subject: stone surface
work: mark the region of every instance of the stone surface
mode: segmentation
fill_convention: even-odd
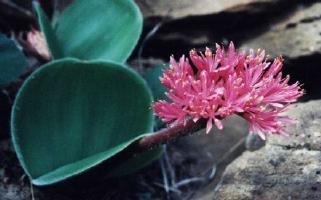
[[[287,58],[295,58],[303,56],[308,56],[316,53],[321,54],[321,2],[319,3],[315,3],[311,5],[299,6],[290,14],[269,27],[264,33],[255,37],[255,36],[250,39],[243,44],[243,48],[255,48],[253,49],[259,48],[264,49],[273,57],[281,55]]]
[[[9,139],[6,140],[1,140],[0,143],[0,199],[3,200],[18,200],[26,198],[30,198],[30,189],[26,183],[24,182],[22,174],[22,170],[20,168],[18,163],[9,163],[8,161],[15,157],[13,148]]]
[[[280,146],[286,149],[305,149],[312,150],[321,151],[321,101],[309,101],[311,102],[292,105],[291,109],[288,110],[286,114],[290,116],[298,121],[298,123],[289,127],[289,132],[292,134],[290,138],[285,139],[278,137],[270,137],[268,143],[270,145],[276,146]]]
[[[260,48],[265,50],[272,57],[283,55],[287,60],[310,56],[316,54],[321,55],[321,2],[308,3],[308,1],[257,1],[253,0],[243,1],[234,1],[216,1],[222,3],[231,4],[231,8],[243,8],[241,9],[230,9],[226,5],[213,10],[209,15],[195,15],[195,13],[201,13],[203,9],[198,9],[198,4],[210,9],[212,4],[215,7],[214,3],[205,4],[201,1],[193,1],[193,6],[187,6],[192,12],[184,11],[184,9],[177,9],[173,8],[172,12],[174,16],[169,15],[171,19],[163,23],[160,29],[146,46],[144,53],[145,56],[153,55],[167,59],[170,54],[174,53],[178,56],[185,54],[192,48],[203,50],[205,46],[214,47],[215,42],[219,43],[233,40],[237,47],[245,49],[251,48],[256,49]],[[157,14],[157,12],[162,13],[162,5],[167,1],[155,1],[155,12],[151,9],[154,14],[162,16],[166,14]],[[149,16],[148,12],[141,6],[145,16]],[[185,14],[177,14],[175,13],[185,12]],[[180,18],[174,17],[175,15],[180,16]],[[176,1],[171,1],[174,5]],[[184,3],[178,6],[184,6]],[[149,22],[146,26],[150,26]]]
[[[266,141],[262,139],[261,138],[259,135],[255,134],[249,134],[246,139],[246,144],[245,142],[246,148],[249,151],[255,151],[261,148],[265,145]]]
[[[139,6],[142,11],[145,18],[154,17],[165,17],[175,19],[191,16],[205,15],[209,14],[213,14],[221,12],[234,12],[252,9],[253,5],[260,4],[277,2],[277,0],[232,0],[224,1],[202,0],[197,1],[193,0],[183,0],[185,1],[177,0],[164,0],[160,1],[150,0],[136,0],[136,2]]]
[[[252,199],[270,200],[271,199],[277,200],[290,199],[301,199],[317,200],[321,199],[321,177],[320,173],[321,169],[321,155],[320,151],[310,151],[306,149],[292,150],[286,150],[281,147],[268,147],[253,153],[247,152],[233,162],[226,170],[223,176],[222,180],[214,194],[213,199],[239,200]]]
[[[171,145],[169,145],[170,151],[170,156],[171,162],[176,169],[189,170],[187,169],[183,169],[181,165],[187,162],[190,162],[188,167],[192,168],[190,176],[200,176],[204,175],[215,166],[222,162],[224,158],[228,154],[229,150],[241,140],[247,136],[248,132],[248,127],[247,122],[239,117],[233,116],[223,121],[224,126],[223,130],[218,130],[217,128],[213,128],[213,129],[210,133],[206,134],[204,130],[189,136],[180,138]],[[243,145],[243,149],[245,149],[244,144]],[[238,156],[241,152],[238,152]]]
[[[312,101],[295,105],[287,113],[292,117],[297,118],[298,124],[288,127],[292,136],[288,138],[282,138],[274,136],[268,138],[266,146],[254,152],[245,152],[227,167],[220,181],[214,191],[213,188],[205,195],[201,195],[200,199],[245,200],[257,199],[264,200],[302,199],[317,200],[321,199],[321,147],[320,142],[321,132],[321,100],[316,101]]]
[[[239,117],[232,117],[223,121],[225,129],[221,130],[214,128],[210,133],[206,134],[204,130],[189,136],[179,138],[167,146],[167,155],[165,152],[164,159],[168,154],[168,160],[165,165],[165,170],[167,173],[168,181],[168,187],[173,191],[170,199],[176,200],[183,199],[188,199],[199,189],[205,186],[208,182],[211,179],[222,173],[226,164],[240,155],[245,149],[244,141],[248,131],[247,123]]]

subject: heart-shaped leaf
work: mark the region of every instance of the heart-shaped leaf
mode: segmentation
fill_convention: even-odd
[[[25,57],[21,50],[19,50],[13,41],[9,39],[4,35],[0,33],[0,86],[3,86],[14,80],[18,78],[25,69],[27,66],[27,62]]]
[[[142,28],[142,17],[138,8],[132,0],[91,0],[90,2],[86,0],[76,0],[67,8],[63,12],[55,21],[53,25],[52,31],[48,31],[48,22],[39,5],[36,5],[36,10],[38,14],[40,26],[45,34],[50,50],[54,55],[57,51],[56,47],[60,46],[63,57],[73,57],[86,60],[100,59],[117,61],[118,62],[124,62],[130,55],[138,41]]]
[[[65,59],[52,62],[44,66],[35,72],[25,81],[16,98],[13,109],[12,118],[12,132],[13,142],[19,159],[25,171],[36,185],[49,185],[59,182],[87,171],[123,151],[131,144],[151,131],[153,118],[150,106],[152,98],[147,86],[142,78],[133,71],[118,64],[103,61],[87,62],[71,59]],[[134,162],[131,158],[127,161],[131,164],[125,163],[119,164],[128,170],[141,168],[159,155],[159,151],[154,151],[153,155],[138,155],[136,159],[143,159],[145,162]],[[111,172],[107,168],[105,172]]]

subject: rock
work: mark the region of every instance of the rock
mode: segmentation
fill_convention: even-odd
[[[246,149],[250,151],[254,151],[259,149],[264,146],[266,141],[261,139],[257,134],[251,134],[247,136],[245,146],[246,144]]]
[[[291,199],[302,199],[317,200],[321,199],[321,176],[319,175],[321,170],[321,163],[320,159],[321,155],[320,151],[310,151],[306,149],[292,150],[284,150],[283,148],[274,146],[273,148],[268,147],[255,152],[256,153],[247,152],[237,159],[229,166],[227,168],[222,178],[222,180],[213,194],[214,199],[234,200],[253,199],[268,200],[272,199],[276,200]]]
[[[321,2],[310,3],[306,1],[266,0],[250,0],[216,1],[220,3],[208,3],[209,0],[195,1],[183,1],[184,3],[177,3],[178,1],[150,1],[146,0],[137,2],[140,6],[145,16],[146,30],[151,29],[148,19],[154,17],[158,16],[170,18],[169,20],[165,20],[160,29],[146,46],[146,50],[143,56],[150,56],[161,57],[166,60],[173,52],[178,56],[185,54],[192,48],[203,50],[205,46],[214,47],[215,42],[219,43],[231,40],[235,42],[236,46],[245,49],[251,48],[256,49],[260,48],[265,50],[271,57],[282,56],[288,60],[317,54],[321,55]],[[174,9],[165,12],[163,7]],[[206,9],[197,9],[202,6]]]
[[[251,48],[258,48],[265,49],[267,53],[273,57],[281,55],[287,58],[291,59],[303,56],[308,56],[316,53],[321,54],[321,3],[315,3],[311,5],[298,6],[293,12],[269,27],[263,34],[253,37],[244,43],[242,47],[246,49]]]
[[[0,196],[1,200],[18,200],[27,199],[31,199],[30,190],[30,188],[26,186],[21,186],[13,184],[11,184],[4,186],[2,183],[0,186]]]
[[[193,6],[189,9],[195,13],[187,12],[184,15],[180,13],[179,18],[171,15],[157,14],[158,12],[163,13],[161,4],[165,4],[164,1],[153,1],[153,4],[148,4],[156,7],[149,12],[151,13],[155,10],[154,18],[145,10],[144,5],[140,5],[145,17],[145,24],[143,38],[151,30],[155,27],[155,22],[161,21],[159,31],[154,32],[145,45],[143,57],[149,57],[151,56],[168,60],[169,55],[173,54],[176,56],[186,55],[190,49],[204,50],[206,46],[211,48],[215,48],[215,43],[227,43],[233,40],[237,48],[241,47],[245,49],[252,48],[262,48],[266,49],[268,54],[275,56],[283,55],[292,58],[303,55],[310,55],[319,50],[318,45],[313,43],[320,38],[318,30],[319,24],[318,16],[320,15],[319,3],[310,4],[304,1],[274,0],[221,1],[217,1],[223,6],[206,14],[196,14],[202,11],[202,9],[197,9],[198,4],[209,8],[213,5],[219,3],[205,4],[201,1],[193,1]],[[160,20],[155,16],[162,16],[168,20]],[[141,1],[137,4],[143,4],[148,1]],[[184,12],[180,8],[177,12]],[[183,5],[190,1],[184,1]],[[176,13],[175,9],[173,9],[172,13]],[[301,31],[306,29],[309,31]],[[296,38],[297,35],[301,36]],[[175,1],[169,1],[174,3]]]
[[[266,200],[301,199],[317,200],[321,199],[321,147],[320,143],[321,119],[321,100],[300,103],[292,107],[288,114],[298,119],[297,125],[287,127],[292,135],[288,138],[281,138],[276,136],[272,136],[268,138],[266,146],[254,152],[245,152],[227,167],[219,183],[213,191],[212,187],[207,194],[201,196],[199,199],[249,200],[254,199]]]
[[[298,123],[289,127],[291,135],[292,136],[286,139],[279,137],[270,137],[268,143],[270,145],[276,146],[280,146],[286,149],[305,149],[312,150],[321,151],[321,105],[320,101],[311,101],[308,103],[303,103],[294,105],[287,111],[286,115],[290,116],[298,121]]]
[[[248,132],[248,127],[247,122],[239,117],[233,116],[223,121],[224,126],[223,130],[219,130],[215,127],[210,133],[206,134],[204,130],[198,132],[192,135],[180,138],[172,144],[169,145],[171,162],[176,169],[185,169],[181,166],[188,162],[192,169],[188,176],[198,176],[207,172],[214,166],[220,163],[224,158],[229,150],[236,144],[241,140],[247,136]],[[245,148],[243,142],[243,151]],[[241,152],[238,152],[238,156]]]
[[[186,0],[182,1],[178,0],[136,0],[136,2],[139,6],[145,18],[159,17],[163,17],[167,18],[176,19],[182,18],[190,16],[195,16],[213,14],[223,12],[238,12],[252,9],[256,5],[260,4],[264,5],[268,3],[274,3],[278,0],[235,0],[223,1],[201,0],[197,1],[193,0]]]
[[[173,194],[173,199],[186,199],[196,191],[204,186],[210,177],[217,176],[222,173],[226,165],[240,155],[245,149],[245,138],[248,133],[248,126],[246,122],[239,117],[234,116],[224,120],[224,130],[213,129],[210,133],[206,134],[204,130],[200,131],[189,136],[178,138],[175,142],[168,144],[168,162],[171,167],[167,168],[169,172],[169,187],[179,190],[182,192]],[[187,181],[187,183],[182,186],[176,187],[175,184],[185,180],[195,180],[192,182]]]

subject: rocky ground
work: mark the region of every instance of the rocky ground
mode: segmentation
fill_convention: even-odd
[[[287,114],[297,119],[299,123],[287,128],[292,135],[287,138],[282,138],[274,136],[269,137],[265,146],[259,150],[252,152],[246,151],[239,157],[232,162],[226,169],[219,183],[214,188],[209,185],[205,191],[200,192],[199,199],[223,199],[234,200],[259,199],[264,200],[273,199],[277,200],[290,199],[297,199],[301,200],[306,199],[321,199],[321,108],[321,100],[317,100],[294,105]]]
[[[130,61],[141,73],[156,64],[167,62],[169,55],[173,54],[177,57],[188,52],[192,47],[202,51],[206,46],[213,48],[215,43],[227,43],[232,40],[237,46],[245,49],[252,48],[263,48],[272,57],[282,55],[285,60],[285,73],[289,73],[293,79],[303,83],[307,94],[287,113],[298,120],[298,124],[289,128],[292,137],[286,138],[269,137],[264,147],[264,142],[255,137],[247,137],[247,126],[242,120],[235,118],[227,121],[223,133],[216,130],[207,135],[201,132],[189,137],[182,138],[166,146],[166,154],[158,161],[136,174],[123,178],[108,181],[90,188],[70,188],[66,191],[40,188],[31,188],[29,182],[18,164],[7,133],[0,133],[0,200],[36,199],[41,200],[82,200],[131,199],[260,199],[308,199],[316,200],[321,199],[321,154],[321,109],[321,88],[321,72],[319,68],[321,64],[321,2],[309,0],[236,0],[221,1],[201,0],[197,1],[163,0],[136,0],[144,15],[145,24],[142,38]],[[25,13],[24,17],[18,16],[12,20],[13,29],[19,29],[18,25],[32,23],[30,13]],[[7,9],[0,21],[2,25],[12,14]],[[11,100],[4,96],[0,96],[1,105],[10,105]],[[1,113],[9,113],[8,107],[0,106]]]

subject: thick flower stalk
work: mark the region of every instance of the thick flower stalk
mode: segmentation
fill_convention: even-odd
[[[169,90],[166,95],[171,101],[160,100],[153,104],[153,109],[156,115],[160,117],[162,121],[169,122],[171,126],[182,124],[185,125],[190,118],[195,122],[201,119],[207,121],[206,126],[206,134],[212,129],[213,123],[218,129],[223,129],[222,119],[230,116],[236,114],[242,117],[250,123],[249,132],[258,134],[263,139],[269,134],[274,134],[287,135],[285,128],[286,124],[293,123],[293,120],[281,114],[288,108],[290,103],[296,102],[299,97],[303,95],[304,91],[300,87],[299,83],[289,84],[289,74],[283,78],[281,70],[283,65],[282,58],[275,58],[273,62],[268,62],[265,56],[265,52],[260,50],[256,52],[250,50],[247,55],[244,51],[236,51],[232,42],[231,42],[226,52],[223,47],[216,45],[216,52],[214,53],[207,47],[204,54],[198,53],[194,50],[190,51],[189,58],[181,57],[177,63],[173,56],[170,59],[170,68],[163,71],[163,75],[160,79],[161,83]]]

